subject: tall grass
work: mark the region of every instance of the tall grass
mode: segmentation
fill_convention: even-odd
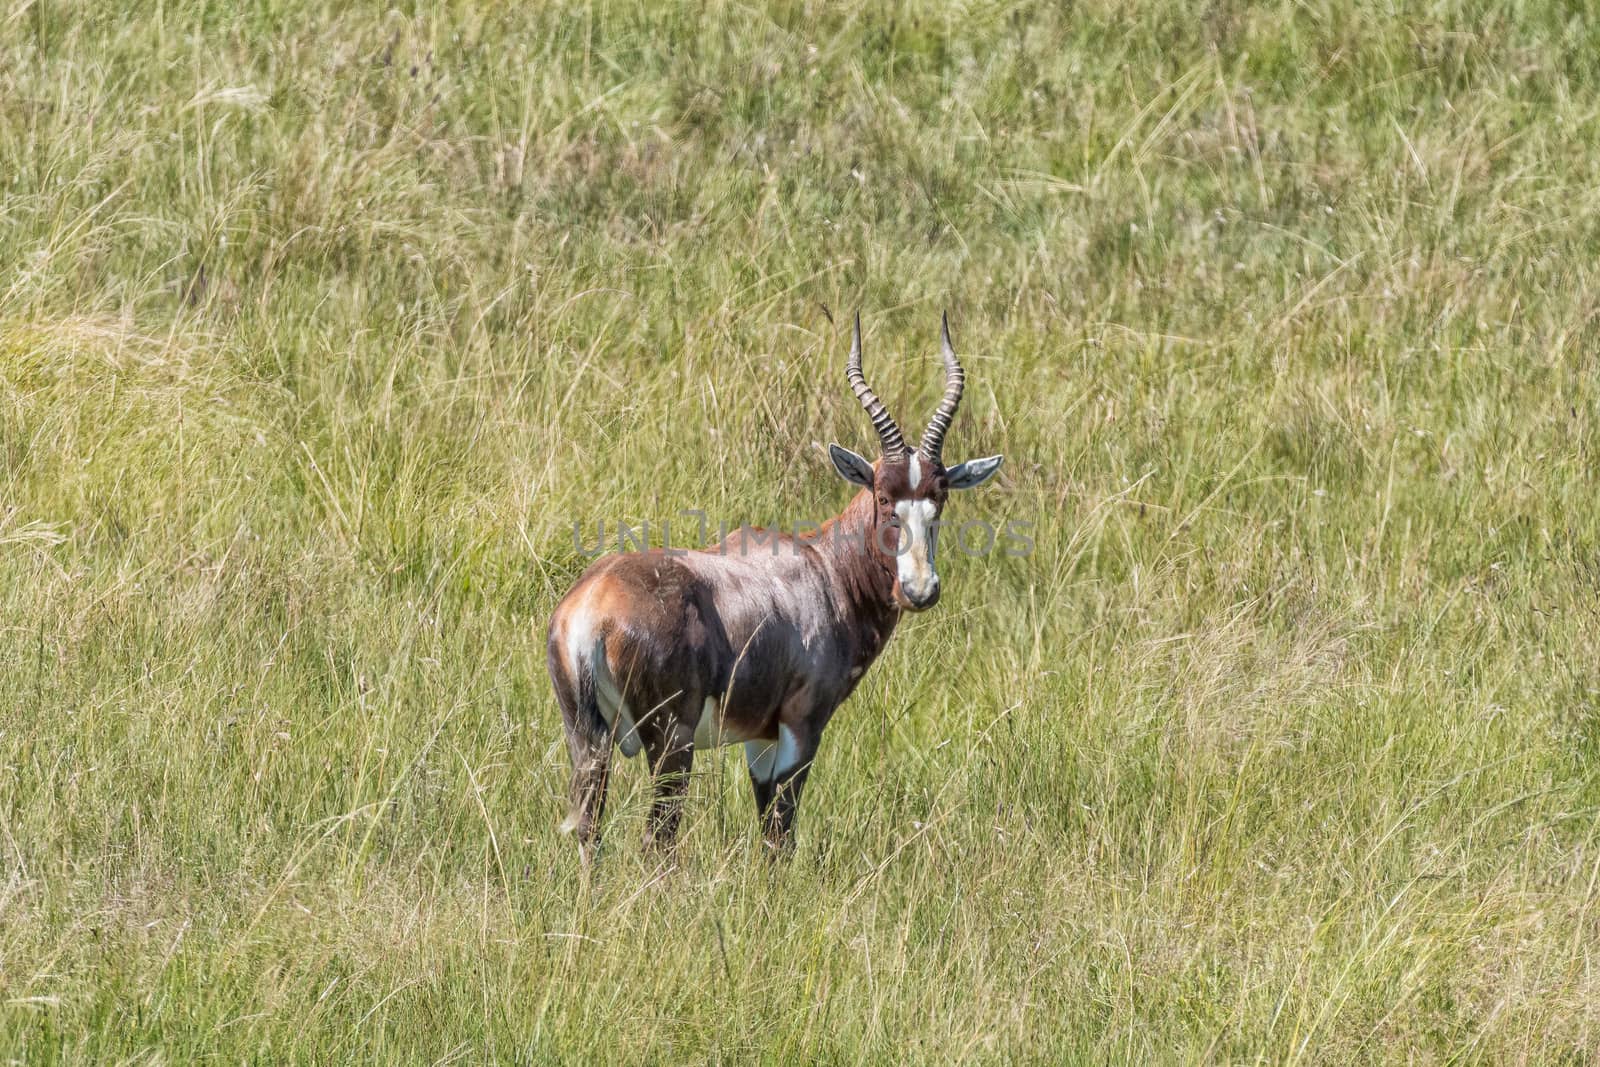
[[[0,1049],[23,1062],[804,1062],[1590,1060],[1600,1045],[1600,532],[1595,250],[1600,233],[1600,19],[1587,3],[1030,3],[453,5],[439,12],[309,3],[105,5],[23,0],[0,14]],[[572,524],[671,519],[688,507],[734,523],[826,517],[847,499],[822,449],[871,439],[842,378],[845,311],[861,306],[872,381],[907,424],[933,411],[938,310],[949,306],[972,382],[946,453],[1008,455],[999,483],[953,501],[951,518],[1034,522],[1031,557],[948,555],[942,606],[908,622],[826,736],[789,865],[764,863],[737,750],[701,755],[675,866],[637,850],[647,786],[636,764],[615,779],[607,858],[591,881],[558,836],[567,759],[543,668],[543,623],[584,560]]]

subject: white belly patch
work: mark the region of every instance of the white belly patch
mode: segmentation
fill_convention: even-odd
[[[717,747],[748,740],[744,735],[721,721],[721,705],[717,698],[709,697],[703,703],[700,717],[696,725],[694,736],[694,745],[696,749]]]

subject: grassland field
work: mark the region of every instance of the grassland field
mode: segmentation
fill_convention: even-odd
[[[0,6],[0,1059],[26,1063],[1594,1063],[1600,1056],[1600,150],[1600,9],[1581,0],[742,3],[337,4],[9,0]],[[790,863],[766,862],[738,748],[699,756],[680,849],[671,863],[638,848],[649,784],[637,760],[615,776],[606,855],[592,878],[560,835],[568,761],[543,662],[546,619],[586,562],[572,525],[670,519],[690,507],[731,523],[827,517],[847,501],[824,447],[871,448],[872,430],[842,380],[849,311],[862,308],[870,378],[906,424],[921,425],[938,399],[937,318],[948,307],[970,380],[946,453],[1008,457],[996,483],[952,500],[950,519],[1033,523],[1030,555],[945,553],[941,606],[908,621],[825,736]]]

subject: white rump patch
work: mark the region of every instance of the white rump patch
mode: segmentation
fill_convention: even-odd
[[[569,674],[574,679],[578,678],[583,668],[589,661],[596,643],[595,620],[585,603],[575,607],[567,625],[565,650]]]

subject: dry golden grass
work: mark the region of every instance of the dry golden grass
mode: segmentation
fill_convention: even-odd
[[[35,0],[0,12],[0,718],[0,1051],[22,1062],[580,1062],[1589,1061],[1597,1053],[1600,715],[1594,250],[1600,22],[1582,5],[1103,4],[690,5],[609,3],[376,14],[312,4],[166,5],[139,12]],[[909,622],[828,732],[791,864],[763,863],[738,755],[701,757],[675,867],[641,854],[643,773],[620,774],[605,865],[588,881],[558,835],[567,759],[543,669],[542,626],[583,563],[572,525],[675,519],[687,507],[733,523],[825,518],[846,499],[821,450],[870,436],[842,378],[844,311],[861,306],[875,384],[907,422],[933,410],[937,311],[949,306],[972,382],[948,451],[1008,456],[999,484],[953,502],[952,517],[1034,522],[1032,556],[949,557],[941,608]]]

